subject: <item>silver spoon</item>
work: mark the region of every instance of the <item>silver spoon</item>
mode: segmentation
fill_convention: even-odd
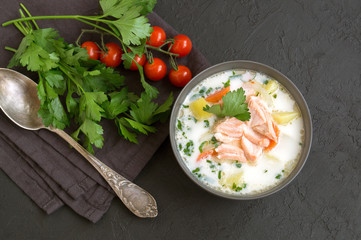
[[[143,218],[150,217],[156,217],[158,213],[155,199],[147,192],[135,184],[131,182],[107,166],[91,154],[66,133],[59,129],[52,127],[45,127],[37,113],[40,106],[40,102],[37,95],[37,84],[27,77],[15,71],[8,69],[0,68],[0,107],[7,116],[15,123],[19,126],[28,130],[32,130],[47,129],[56,133],[71,145],[93,165],[97,171],[101,174],[128,209],[138,216]]]

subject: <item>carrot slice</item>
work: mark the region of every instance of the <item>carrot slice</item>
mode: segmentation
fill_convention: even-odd
[[[264,149],[265,151],[269,151],[273,149],[277,144],[278,143],[280,131],[277,125],[273,122],[272,121],[272,125],[276,134],[277,140],[278,141],[271,140],[270,138],[270,144],[265,148]]]
[[[198,162],[199,161],[206,158],[211,156],[215,153],[214,149],[210,149],[210,150],[205,151],[199,154],[199,156],[198,156],[196,161]]]
[[[222,89],[210,95],[205,98],[206,101],[212,103],[216,103],[220,101],[224,95],[225,95],[230,91],[230,87],[229,86],[227,87]]]

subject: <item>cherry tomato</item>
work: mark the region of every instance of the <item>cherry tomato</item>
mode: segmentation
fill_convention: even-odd
[[[98,60],[99,59],[100,51],[100,50],[96,43],[95,43],[91,41],[88,41],[84,42],[81,46],[82,48],[86,48],[87,52],[88,52],[89,58],[90,59]]]
[[[144,66],[144,70],[146,77],[150,80],[154,81],[158,81],[164,78],[164,77],[167,73],[167,69],[166,65],[161,59],[157,58],[153,58],[153,62],[151,63],[150,64],[148,60]]]
[[[183,87],[192,79],[192,75],[191,72],[188,67],[182,65],[178,65],[178,69],[177,71],[172,68],[169,73],[169,79],[171,83],[175,86],[179,87]]]
[[[107,47],[108,51],[106,52],[101,52],[100,56],[100,60],[101,62],[106,64],[107,67],[115,67],[119,66],[122,60],[121,58],[123,52],[120,46],[114,43],[108,43],[104,45]]]
[[[158,47],[162,45],[166,39],[166,34],[163,29],[157,26],[153,26],[153,32],[152,32],[150,37],[148,41],[147,39],[147,44],[156,47]]]
[[[133,62],[136,61],[139,65],[143,66],[145,64],[146,60],[146,58],[144,54],[140,57],[136,54],[133,61],[132,62],[130,68],[128,69],[133,71],[138,70],[138,67],[135,62]],[[128,52],[130,51],[129,49]]]
[[[174,37],[175,42],[174,43],[170,50],[171,53],[179,54],[178,58],[179,57],[183,57],[189,54],[192,48],[192,43],[190,39],[190,38],[185,35],[178,35]],[[169,45],[170,47],[170,44]]]

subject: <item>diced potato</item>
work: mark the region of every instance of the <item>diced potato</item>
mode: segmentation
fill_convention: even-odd
[[[288,124],[288,123],[297,118],[301,116],[300,115],[298,112],[275,112],[271,114],[274,120],[275,120],[277,124],[284,125]]]
[[[275,92],[279,87],[279,83],[278,85],[277,81],[273,80],[269,80],[267,84],[266,83],[264,87],[268,93],[269,94],[271,94]]]
[[[235,173],[228,175],[222,176],[221,180],[221,184],[231,189],[234,185],[241,186],[243,183],[243,171]]]
[[[212,116],[212,113],[209,113],[203,110],[204,107],[208,104],[204,98],[200,98],[192,102],[189,106],[194,116],[197,120],[201,120],[206,119]]]

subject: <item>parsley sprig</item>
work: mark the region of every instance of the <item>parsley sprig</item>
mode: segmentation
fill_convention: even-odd
[[[20,26],[19,30],[25,35],[28,33],[26,27],[31,21],[45,19],[72,19],[80,21],[104,32],[118,39],[122,45],[123,51],[122,59],[124,60],[126,66],[130,66],[135,55],[141,56],[145,51],[146,38],[150,36],[152,28],[148,22],[146,15],[152,11],[156,3],[156,0],[150,0],[146,1],[142,0],[99,0],[99,3],[102,10],[102,14],[95,16],[69,15],[43,16],[32,16],[29,14],[26,16],[20,11],[23,17],[3,23],[2,26],[6,26],[12,24],[16,26]],[[137,65],[139,70],[141,83],[147,94],[153,98],[157,97],[159,93],[157,89],[146,82],[143,71],[143,67],[135,62]],[[43,58],[46,53],[39,51],[39,58]],[[22,3],[21,6],[27,14],[28,12]],[[32,50],[36,50],[34,45]],[[51,64],[51,60],[46,63]],[[50,69],[51,65],[47,65]],[[131,51],[127,52],[129,48]],[[26,24],[21,23],[26,22]]]
[[[221,118],[223,118],[227,116],[234,117],[242,121],[248,121],[250,118],[250,113],[248,108],[248,104],[244,101],[246,101],[245,91],[242,89],[244,88],[240,88],[235,91],[231,91],[222,97],[222,105],[220,104],[216,104],[211,106],[207,105],[203,109],[204,111],[215,114],[216,115]]]
[[[93,146],[101,148],[104,142],[103,129],[100,123],[103,119],[113,120],[117,126],[119,134],[127,140],[136,143],[138,134],[145,134],[154,133],[157,129],[153,126],[154,122],[167,120],[173,100],[172,92],[164,103],[160,105],[154,101],[158,94],[157,90],[153,87],[145,85],[145,91],[138,96],[130,92],[124,84],[124,76],[119,75],[113,68],[108,68],[99,61],[89,59],[86,49],[66,43],[56,30],[52,28],[40,29],[34,19],[43,19],[39,17],[32,17],[25,7],[21,5],[27,16],[20,9],[21,21],[11,21],[7,24],[12,23],[25,35],[17,49],[6,48],[15,52],[14,56],[10,61],[8,67],[21,66],[25,67],[30,71],[37,72],[39,77],[38,87],[38,96],[40,100],[40,108],[38,113],[46,126],[51,125],[60,129],[68,127],[72,121],[76,127],[71,137],[81,142],[90,152],[94,152]],[[144,22],[145,17],[139,15],[148,13],[153,8],[152,1],[136,1],[132,2],[126,1],[102,0],[100,2],[104,12],[101,20],[107,16],[120,18],[107,23],[117,36],[121,36],[122,43],[133,44],[141,43],[149,32],[145,30],[149,26]],[[93,17],[85,17],[77,16],[76,19],[85,19],[89,20]],[[125,17],[129,23],[122,26]],[[138,46],[134,51],[140,51]]]

